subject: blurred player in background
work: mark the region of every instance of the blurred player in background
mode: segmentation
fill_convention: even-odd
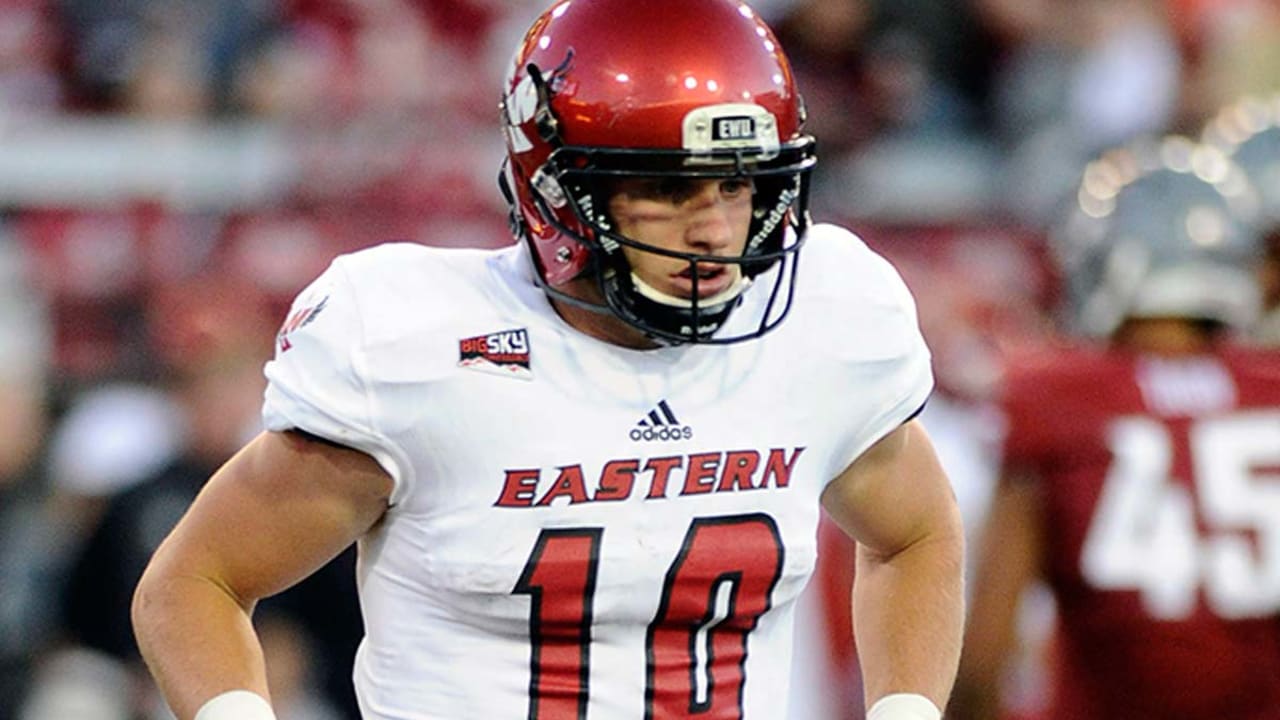
[[[180,720],[266,720],[274,717],[251,613],[257,601],[297,582],[354,541],[360,545],[359,583],[367,634],[356,657],[355,686],[366,718],[779,718],[785,711],[796,597],[813,571],[820,509],[858,542],[855,621],[869,717],[879,720],[939,720],[953,681],[963,620],[963,532],[953,493],[916,415],[932,390],[930,362],[908,290],[891,266],[841,227],[808,224],[807,199],[814,150],[790,68],[771,32],[748,7],[731,0],[572,0],[539,16],[515,55],[502,103],[508,155],[503,180],[520,244],[494,253],[391,244],[340,258],[298,298],[278,337],[263,411],[268,429],[219,470],[154,557],[134,596],[135,630],[150,668]]]
[[[1002,677],[1015,636],[1015,610],[1027,584],[1040,576],[1051,589],[1058,608],[1048,720],[1098,719],[1273,720],[1280,717],[1280,490],[1280,354],[1235,346],[1231,339],[1255,319],[1259,302],[1253,273],[1259,249],[1251,221],[1257,196],[1221,153],[1178,137],[1159,143],[1116,150],[1091,165],[1080,188],[1078,214],[1055,241],[1079,331],[1107,342],[1048,348],[1042,355],[1011,364],[1002,400],[1008,423],[1003,470],[982,538],[960,679],[951,716],[959,720],[999,717]]]

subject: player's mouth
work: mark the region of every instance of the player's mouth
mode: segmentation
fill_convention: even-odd
[[[723,292],[733,284],[737,275],[735,266],[719,263],[698,263],[693,266],[687,266],[681,271],[670,276],[676,294],[685,297],[694,297],[694,276],[696,271],[697,298],[704,299]]]

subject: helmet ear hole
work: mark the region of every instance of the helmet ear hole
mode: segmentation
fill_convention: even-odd
[[[568,203],[568,199],[564,189],[556,178],[546,172],[544,168],[540,168],[534,172],[530,182],[549,206],[555,209],[564,208]]]

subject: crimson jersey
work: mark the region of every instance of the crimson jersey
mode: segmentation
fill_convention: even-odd
[[[1096,349],[1074,348],[1011,369],[1005,402],[1009,425],[1005,458],[1010,469],[1028,471],[1042,483],[1045,571],[1058,602],[1060,630],[1052,719],[1275,720],[1280,717],[1280,422],[1280,353],[1230,348],[1219,355],[1173,360]]]

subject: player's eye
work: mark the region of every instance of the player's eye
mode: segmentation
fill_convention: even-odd
[[[719,189],[722,195],[729,198],[734,198],[739,197],[744,194],[752,192],[753,188],[753,184],[750,179],[738,177],[726,179],[720,182]]]

